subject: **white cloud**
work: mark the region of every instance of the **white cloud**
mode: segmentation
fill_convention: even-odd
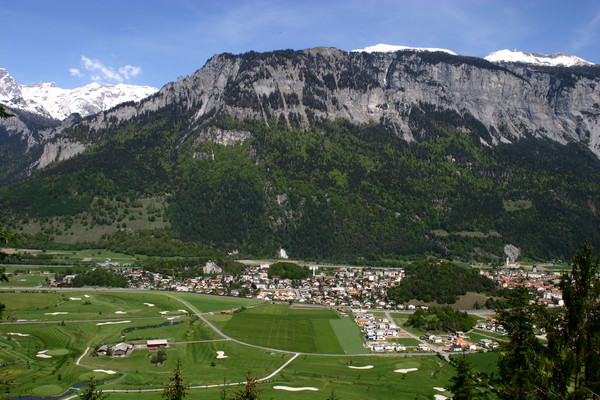
[[[99,60],[86,57],[87,56],[81,56],[81,64],[84,70],[90,73],[89,76],[91,80],[99,82],[117,82],[117,83],[126,81],[133,77],[138,76],[141,72],[141,68],[138,66],[126,65],[116,68],[105,64]],[[71,68],[69,71],[72,76],[82,77],[86,75],[79,68]]]
[[[101,74],[101,76],[107,80],[112,81],[122,82],[124,78],[110,67],[105,65],[98,60],[92,59],[82,56],[81,59],[84,68],[91,72],[97,72]]]
[[[69,70],[70,74],[75,77],[84,77],[84,74],[77,68],[72,68],[70,69]]]
[[[127,66],[120,67],[118,71],[125,79],[129,79],[130,77],[134,77],[141,73],[141,68],[137,66],[125,65]]]

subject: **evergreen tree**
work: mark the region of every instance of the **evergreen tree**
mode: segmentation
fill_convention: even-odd
[[[10,241],[15,241],[17,238],[17,236],[5,230],[0,229],[0,245],[7,243]],[[0,266],[0,282],[4,281],[8,283],[8,278],[5,272],[6,271],[4,266]],[[1,321],[2,314],[6,307],[4,303],[0,303],[0,319]],[[9,256],[5,253],[0,250],[0,262]]]
[[[497,321],[507,330],[507,336],[509,340],[501,345],[501,351],[498,361],[500,379],[496,388],[498,394],[501,399],[512,400],[527,400],[541,397],[540,389],[545,387],[542,371],[539,370],[543,362],[544,347],[536,337],[535,332],[539,324],[540,316],[543,311],[539,305],[533,303],[533,298],[525,287],[519,286],[513,290],[507,301],[509,308],[497,311]]]
[[[558,398],[577,400],[600,397],[600,280],[598,274],[598,259],[594,260],[591,246],[584,244],[572,256],[572,271],[563,274],[560,284],[564,303],[564,310],[548,321],[546,328],[548,332],[548,348],[550,376],[548,388],[549,395]]]
[[[98,383],[93,376],[89,380],[86,386],[84,386],[80,394],[79,393],[79,398],[83,400],[103,400],[109,396],[105,394],[100,390],[97,390]]]
[[[234,395],[229,400],[258,400],[260,395],[262,391],[258,389],[258,383],[254,377],[248,375],[246,378],[246,383],[242,385]]]
[[[450,378],[451,385],[447,389],[451,391],[454,395],[453,400],[468,400],[485,399],[489,398],[489,392],[487,384],[487,377],[483,374],[475,374],[466,356],[463,356],[452,359],[453,364],[457,371],[455,376]]]
[[[15,116],[13,115],[15,114],[8,113],[5,109],[3,105],[0,105],[0,118],[7,118]]]
[[[170,379],[169,383],[164,389],[161,395],[163,399],[168,400],[181,400],[188,396],[188,386],[184,382],[181,370],[181,363],[178,359],[176,368],[173,373],[173,375]]]

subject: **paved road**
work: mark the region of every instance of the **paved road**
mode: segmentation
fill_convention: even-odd
[[[428,346],[428,348],[432,348],[435,352],[441,355],[446,361],[450,361],[449,359],[449,355],[447,352],[436,346],[405,330],[406,334],[411,337]],[[394,321],[390,311],[386,311],[385,315],[390,321]],[[429,354],[427,353],[419,353],[422,354]]]
[[[190,309],[212,329],[218,334],[225,339],[239,344],[245,346],[252,347],[268,351],[280,352],[280,353],[304,355],[317,356],[340,357],[372,356],[379,357],[401,356],[424,355],[435,355],[437,352],[424,352],[402,353],[368,353],[346,354],[330,354],[320,353],[298,352],[272,348],[252,344],[235,339],[225,334],[213,324],[201,313],[187,302],[185,300],[170,296],[179,301]],[[421,341],[423,341],[415,336],[411,336]]]
[[[204,316],[199,310],[186,301],[170,294],[162,292],[166,295],[180,302],[187,307],[199,318],[224,339],[208,340],[211,341],[218,341],[225,340],[237,343],[244,346],[252,347],[264,350],[288,354],[293,356],[277,369],[265,377],[256,380],[260,382],[268,380],[274,377],[289,365],[300,355],[325,356],[338,357],[387,357],[412,356],[433,355],[437,353],[441,354],[448,361],[450,356],[444,351],[426,342],[409,332],[407,334],[432,348],[436,352],[387,353],[371,353],[349,354],[326,354],[316,353],[296,352],[260,346],[240,341],[229,336],[224,333]],[[155,388],[153,389],[112,389],[102,390],[106,393],[113,392],[120,392],[124,393],[133,392],[159,392],[165,390],[162,388]],[[246,382],[233,382],[220,384],[195,386],[191,386],[190,389],[218,388],[218,387],[237,386]],[[89,350],[89,346],[75,363],[79,366],[81,360]],[[79,397],[77,393],[62,400],[69,400]],[[47,323],[42,321],[25,321],[18,323]],[[393,321],[390,311],[386,311],[387,318]],[[80,288],[61,288],[60,290],[68,289],[75,290],[85,290]],[[71,322],[91,322],[88,320],[68,321]],[[48,323],[54,323],[57,321],[49,321]],[[19,324],[15,322],[13,324]]]

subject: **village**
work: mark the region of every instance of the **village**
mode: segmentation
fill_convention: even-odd
[[[398,339],[413,336],[398,326],[391,318],[376,316],[371,310],[391,311],[396,310],[410,311],[428,306],[421,304],[398,304],[388,299],[386,294],[388,289],[399,284],[406,273],[402,268],[374,268],[347,266],[308,266],[312,273],[307,279],[294,280],[268,275],[270,264],[248,265],[240,275],[227,274],[213,262],[207,262],[203,269],[206,276],[184,279],[139,269],[126,268],[113,270],[127,277],[130,287],[154,290],[164,290],[252,298],[275,302],[300,303],[323,306],[335,309],[343,318],[352,315],[364,335],[364,346],[374,352],[432,351],[432,347],[448,352],[491,350],[497,348],[499,344],[492,336],[471,340],[462,332],[445,335],[427,333],[419,338],[419,344],[412,346],[403,345]],[[538,295],[538,302],[553,307],[562,305],[562,294],[558,287],[560,273],[554,272],[538,271],[536,265],[529,271],[525,271],[514,263],[508,263],[501,268],[481,269],[480,273],[508,289],[522,284]],[[496,324],[490,316],[487,321],[479,323],[475,329],[503,335],[505,331],[503,327]],[[114,356],[118,354],[126,344],[120,343],[111,348]],[[135,348],[153,348],[155,343],[135,346]],[[133,345],[122,354],[134,350]],[[101,347],[98,352],[107,351],[106,347]],[[74,278],[67,275],[63,281]]]
[[[174,291],[261,299],[267,301],[295,302],[333,307],[353,307],[363,309],[383,309],[414,310],[418,306],[414,304],[399,304],[387,298],[387,290],[399,284],[405,275],[404,268],[374,268],[368,267],[307,265],[313,275],[305,279],[291,280],[275,276],[269,277],[268,271],[271,264],[248,265],[240,275],[227,274],[213,262],[209,260],[203,268],[204,276],[183,279],[178,277],[129,267],[119,267],[113,263],[102,265],[127,278],[129,287],[152,290],[170,290]],[[536,294],[539,303],[552,307],[563,306],[562,294],[558,286],[561,273],[552,271],[541,271],[534,265],[530,271],[525,271],[515,263],[509,263],[499,268],[489,269],[481,269],[480,274],[493,280],[502,287],[510,289],[519,285],[530,288],[531,292]],[[48,278],[49,287],[68,286],[75,275],[66,275],[60,279]]]

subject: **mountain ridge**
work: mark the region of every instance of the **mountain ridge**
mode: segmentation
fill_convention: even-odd
[[[266,121],[270,113],[278,119],[281,114],[289,124],[289,114],[293,112],[306,126],[312,116],[329,119],[343,118],[360,123],[385,119],[397,127],[398,134],[408,140],[415,139],[404,118],[412,104],[424,102],[459,111],[464,109],[483,122],[490,134],[482,139],[489,145],[516,140],[526,134],[549,137],[563,144],[573,141],[586,143],[592,152],[600,157],[600,129],[595,104],[600,103],[598,91],[594,89],[600,67],[589,66],[596,78],[573,75],[569,69],[547,70],[537,65],[535,70],[521,65],[499,65],[482,59],[438,53],[403,51],[396,53],[349,53],[331,48],[316,48],[296,52],[248,53],[238,56],[223,54],[212,57],[202,69],[184,79],[166,85],[150,99],[137,106],[123,106],[109,115],[104,113],[85,119],[79,127],[98,132],[142,113],[155,111],[170,102],[181,102],[182,112],[191,112],[192,129],[212,112],[234,113],[239,118],[254,118]],[[304,65],[292,66],[289,77],[287,64],[268,66],[268,58],[280,56],[283,61],[285,54],[296,54]],[[313,68],[328,76],[329,82],[318,79],[315,94],[305,81],[314,77]],[[269,77],[262,77],[260,73],[249,71],[251,65],[262,65]]]
[[[114,85],[106,84],[102,85],[96,82],[72,89],[64,89],[57,87],[54,82],[38,82],[24,85],[18,84],[6,69],[0,68],[0,103],[9,108],[36,113],[47,118],[62,120],[75,113],[86,116],[111,108],[123,102],[140,100],[158,91],[158,89],[146,86],[129,85],[121,83]]]
[[[564,68],[492,63],[483,59],[438,52],[403,51],[391,53],[346,52],[332,48],[317,48],[300,51],[286,50],[265,53],[221,54],[213,56],[204,67],[189,76],[170,83],[150,97],[82,118],[74,118],[42,133],[37,150],[49,164],[0,194],[0,203],[19,219],[36,218],[46,235],[74,241],[73,221],[88,232],[90,225],[114,232],[114,241],[127,241],[132,224],[122,210],[142,196],[161,198],[164,217],[174,238],[257,254],[270,254],[283,246],[292,256],[335,257],[434,253],[443,254],[500,254],[507,241],[526,249],[525,253],[537,256],[564,256],[583,238],[599,243],[600,161],[598,157],[600,68],[593,66]],[[99,197],[106,208],[91,222],[90,211],[98,212]],[[52,223],[65,220],[66,236]],[[59,161],[67,148],[71,158]]]

